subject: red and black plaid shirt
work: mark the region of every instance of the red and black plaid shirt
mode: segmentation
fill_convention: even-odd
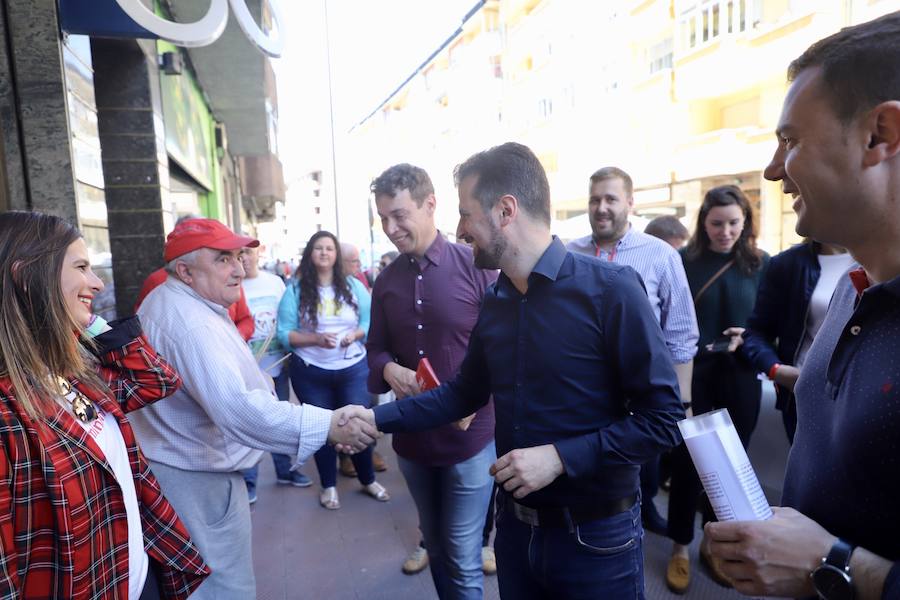
[[[99,447],[67,411],[61,408],[38,428],[13,395],[9,378],[0,378],[0,573],[0,599],[127,599],[129,568],[126,510],[121,489]],[[100,347],[101,376],[109,385],[109,390],[95,390],[73,379],[74,386],[117,420],[128,454],[138,500],[146,552],[159,566],[161,592],[164,598],[186,599],[210,572],[184,527],[165,497],[139,450],[131,428],[124,414],[172,394],[182,384],[177,373],[155,352],[141,332],[139,321],[134,317],[117,323],[113,330],[95,338]]]

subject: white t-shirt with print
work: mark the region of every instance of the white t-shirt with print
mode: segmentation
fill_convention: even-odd
[[[281,372],[284,363],[277,363],[288,353],[280,344],[275,333],[278,308],[282,296],[285,290],[285,285],[282,279],[272,274],[260,270],[257,277],[250,279],[244,279],[243,286],[248,306],[254,319],[254,332],[248,343],[252,353],[256,356],[259,350],[268,342],[266,354],[259,358],[260,368],[273,378],[277,377]]]
[[[310,346],[295,348],[294,352],[306,362],[323,369],[332,370],[340,370],[351,366],[366,358],[366,352],[364,344],[359,340],[346,347],[340,346],[340,340],[348,334],[357,330],[359,326],[359,318],[355,309],[344,301],[338,310],[336,303],[334,288],[330,286],[324,287],[318,287],[320,301],[318,309],[318,320],[317,333],[335,333],[337,338],[337,347],[328,349],[320,346]]]

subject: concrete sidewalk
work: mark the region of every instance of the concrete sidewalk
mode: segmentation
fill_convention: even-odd
[[[377,446],[389,466],[388,472],[378,473],[378,480],[391,492],[392,500],[382,504],[362,493],[358,481],[338,475],[338,487],[342,508],[336,511],[325,510],[318,505],[318,476],[312,460],[302,470],[316,482],[311,488],[301,489],[276,484],[271,458],[266,457],[261,461],[257,503],[253,507],[254,566],[259,600],[431,600],[437,598],[428,570],[413,576],[404,575],[399,568],[407,555],[417,544],[419,538],[415,508],[396,463],[396,457],[390,446],[390,436],[385,436]],[[738,599],[740,595],[717,585],[698,567],[694,569],[692,587],[684,597],[669,593],[664,582],[664,574],[671,546],[669,540],[648,532],[644,539],[646,594],[648,599]],[[485,577],[485,599],[499,599],[496,576]],[[693,557],[697,556],[698,535],[694,542]],[[663,494],[659,499],[663,515],[665,498]]]

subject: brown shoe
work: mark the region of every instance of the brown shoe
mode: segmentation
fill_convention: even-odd
[[[728,588],[733,587],[731,580],[724,573],[721,569],[721,563],[719,559],[711,555],[709,551],[707,539],[704,537],[700,546],[700,562],[707,569],[710,576],[714,581],[720,585]]]
[[[353,463],[350,456],[345,454],[339,454],[339,459],[340,465],[339,470],[341,474],[347,477],[355,478],[357,476],[357,472]]]
[[[402,568],[403,573],[410,575],[420,572],[428,566],[429,562],[429,558],[426,549],[420,546],[418,546],[403,563]]]
[[[675,593],[680,594],[686,593],[690,583],[690,562],[688,558],[677,555],[672,555],[668,563],[666,574],[666,582],[669,589]]]
[[[372,457],[373,467],[376,472],[383,472],[387,470],[387,466],[383,458],[377,451],[373,451]]]
[[[496,558],[495,553],[493,548],[489,546],[484,546],[482,549],[482,570],[485,575],[494,575],[497,571]]]

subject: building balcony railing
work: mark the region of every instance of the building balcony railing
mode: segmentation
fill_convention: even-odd
[[[694,5],[677,15],[677,35],[678,43],[676,49],[677,55],[685,55],[725,37],[739,35],[751,29],[757,20],[758,0],[705,0],[701,2],[685,3]]]

